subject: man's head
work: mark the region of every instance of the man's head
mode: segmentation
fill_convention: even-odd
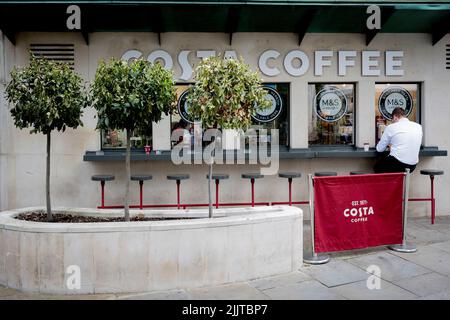
[[[405,113],[404,109],[400,107],[396,107],[392,112],[392,120],[394,123],[405,117]]]

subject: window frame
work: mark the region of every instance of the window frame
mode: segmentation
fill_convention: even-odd
[[[307,89],[311,85],[323,84],[324,85],[341,85],[346,84],[353,85],[353,128],[353,140],[352,144],[331,144],[327,145],[321,144],[309,144],[309,124],[311,119],[308,120],[308,133],[307,142],[308,148],[334,148],[332,149],[340,148],[344,148],[351,149],[356,148],[357,142],[357,136],[358,124],[356,120],[357,118],[357,112],[358,106],[357,93],[358,81],[345,81],[347,82],[339,81],[327,81],[323,82],[319,81],[316,81],[307,83]],[[312,102],[308,95],[308,103],[312,104],[307,106],[311,112],[315,112],[311,108],[313,107]],[[307,117],[309,118],[309,112]]]
[[[418,99],[416,99],[418,104],[420,104],[419,109],[417,114],[418,118],[418,120],[420,121],[416,122],[422,125],[422,100],[423,102],[422,93],[422,88],[423,82],[421,81],[416,81],[418,82],[412,81],[391,82],[389,81],[381,81],[379,82],[375,82],[374,90],[376,95],[376,85],[391,85],[410,84],[414,84],[418,86]],[[375,107],[378,108],[378,106],[376,103]]]

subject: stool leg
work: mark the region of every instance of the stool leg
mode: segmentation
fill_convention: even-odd
[[[291,194],[292,188],[292,178],[288,178],[289,186],[289,206],[292,206],[292,192]]]
[[[144,209],[143,208],[143,181],[141,180],[139,181],[140,189],[140,210]]]
[[[434,188],[434,176],[430,176],[431,184],[431,223],[434,224],[435,222],[435,205]]]
[[[177,208],[180,209],[180,180],[176,180],[177,188]]]
[[[104,207],[104,193],[105,185],[105,181],[101,181],[101,206]]]
[[[254,207],[254,183],[255,181],[253,177],[251,180],[251,187],[252,203],[252,207]]]
[[[216,188],[216,209],[218,209],[219,205],[219,180],[217,179],[215,180]]]

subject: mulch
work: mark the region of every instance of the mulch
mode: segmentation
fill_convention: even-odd
[[[81,223],[104,222],[123,222],[125,221],[124,217],[103,217],[81,216],[55,212],[57,213],[53,213],[53,221],[49,221],[56,223]],[[15,219],[37,222],[47,222],[47,212],[30,212],[28,213],[23,213],[18,215]],[[173,217],[168,217],[164,218],[160,217],[146,217],[142,215],[130,217],[130,221],[154,221],[175,220],[179,220],[194,219],[196,218],[179,217],[181,218]]]

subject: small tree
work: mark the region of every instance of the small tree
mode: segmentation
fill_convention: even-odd
[[[239,129],[247,129],[251,124],[252,120],[251,116],[254,115],[257,109],[267,109],[270,105],[270,101],[266,100],[267,91],[263,89],[258,73],[251,71],[249,66],[245,64],[243,60],[229,59],[223,59],[219,57],[210,57],[203,60],[196,69],[195,80],[195,84],[191,88],[188,98],[188,102],[190,106],[190,112],[193,118],[201,122],[204,128]],[[208,193],[209,199],[209,217],[212,217],[211,183],[213,164],[214,160],[212,158],[209,169]]]
[[[163,114],[169,115],[174,110],[176,98],[175,88],[172,73],[162,67],[159,63],[153,64],[141,59],[135,60],[128,64],[123,60],[111,59],[108,63],[102,61],[97,69],[94,81],[91,88],[92,98],[92,106],[97,110],[98,118],[97,128],[105,130],[124,129],[126,133],[126,176],[124,205],[125,209],[125,220],[129,221],[129,182],[131,173],[130,162],[130,141],[133,131],[143,133],[148,132],[154,122],[160,121]]]
[[[11,111],[15,126],[21,129],[28,128],[33,128],[29,133],[41,133],[47,136],[46,190],[46,198],[47,216],[48,222],[53,220],[50,195],[50,164],[51,134],[53,130],[63,131],[67,128],[76,128],[83,125],[81,119],[83,109],[87,104],[87,100],[83,85],[83,81],[66,63],[59,63],[32,56],[30,65],[20,69],[14,68],[11,73],[11,80],[6,87],[6,96],[9,103],[13,104]]]

